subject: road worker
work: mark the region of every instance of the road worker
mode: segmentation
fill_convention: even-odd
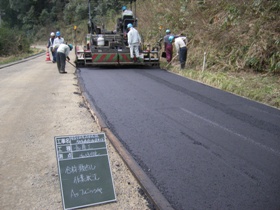
[[[186,45],[187,41],[187,37],[185,36],[181,36],[183,35],[176,37],[171,35],[170,37],[169,35],[169,39],[170,43],[175,42],[175,44],[177,55],[179,55],[180,65],[181,69],[184,69],[185,67],[187,56],[187,47]]]
[[[57,49],[57,65],[59,73],[68,73],[65,71],[66,59],[69,61],[70,61],[70,58],[68,56],[70,52],[73,48],[73,45],[72,44],[68,44],[68,45],[63,43],[62,44],[61,43]]]
[[[168,63],[172,60],[173,48],[173,46],[171,42],[170,44],[169,37],[172,36],[170,35],[175,36],[171,34],[171,33],[170,29],[167,29],[166,31],[166,35],[164,37],[164,49],[166,53],[166,59]]]
[[[137,62],[140,62],[139,57],[139,47],[141,43],[141,38],[138,32],[133,26],[130,22],[127,26],[127,27],[129,30],[128,35],[127,33],[128,39],[128,44],[130,48],[130,56],[132,61],[134,61],[134,52],[136,57]]]
[[[130,9],[129,11],[126,6],[123,6],[122,9],[122,17],[123,19],[127,17],[128,18],[133,18],[133,13]]]
[[[56,38],[54,39],[53,48],[54,55],[54,59],[55,63],[57,61],[56,58],[57,50],[60,44],[64,43],[64,39],[65,38],[61,37],[61,35],[60,31],[57,31],[56,34]]]
[[[47,47],[51,53],[52,55],[52,62],[54,63],[55,62],[54,59],[53,45],[55,37],[55,33],[53,32],[51,32],[50,37],[48,41],[48,43]]]

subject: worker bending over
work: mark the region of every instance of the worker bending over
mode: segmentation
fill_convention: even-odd
[[[59,73],[68,73],[65,70],[66,58],[69,62],[70,60],[70,58],[68,56],[70,52],[73,48],[74,47],[70,44],[66,45],[68,44],[60,44],[57,50],[57,65]]]
[[[181,65],[181,69],[184,69],[185,67],[187,56],[187,47],[186,45],[187,41],[187,37],[185,36],[177,36],[179,37],[170,36],[169,39],[171,43],[172,43],[175,38],[175,44],[177,55],[179,55],[180,65]]]

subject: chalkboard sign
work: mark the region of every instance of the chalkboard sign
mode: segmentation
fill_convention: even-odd
[[[57,157],[58,169],[60,180],[60,185],[64,209],[74,209],[88,206],[101,204],[109,202],[116,201],[115,191],[114,188],[107,150],[106,141],[106,137],[104,133],[100,133],[96,134],[88,134],[69,136],[61,136],[55,137],[56,157]]]

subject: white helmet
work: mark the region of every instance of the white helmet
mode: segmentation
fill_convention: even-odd
[[[55,33],[53,32],[51,32],[50,36],[55,36]]]

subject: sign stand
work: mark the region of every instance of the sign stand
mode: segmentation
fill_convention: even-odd
[[[86,134],[70,136],[61,136],[55,137],[55,144],[58,169],[60,180],[60,185],[63,204],[63,209],[74,209],[116,201],[116,197],[113,183],[106,142],[106,137],[104,133],[100,133],[96,134]]]

